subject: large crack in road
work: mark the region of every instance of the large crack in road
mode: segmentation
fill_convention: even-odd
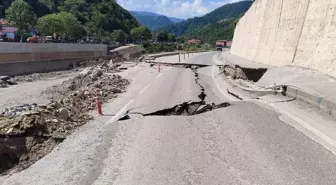
[[[187,65],[189,66],[185,66],[185,68],[190,68],[194,73],[195,78],[195,82],[199,87],[201,91],[201,93],[197,97],[201,100],[199,101],[190,101],[181,103],[176,105],[172,107],[159,110],[150,113],[146,113],[127,111],[125,115],[120,118],[119,121],[129,119],[131,114],[139,114],[143,116],[172,116],[176,115],[189,116],[200,114],[217,109],[227,107],[231,105],[230,103],[226,102],[221,103],[217,104],[213,103],[207,103],[205,100],[206,96],[205,89],[201,83],[200,82],[199,73],[198,75],[197,69],[205,66],[191,65]]]

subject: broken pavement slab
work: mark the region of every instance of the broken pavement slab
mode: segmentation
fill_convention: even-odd
[[[222,52],[220,53],[221,57],[220,58],[227,64],[235,68],[237,67],[249,69],[270,69],[275,67],[273,66],[257,62],[252,61],[235,55],[228,52]]]

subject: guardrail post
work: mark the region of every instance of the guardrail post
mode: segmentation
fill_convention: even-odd
[[[179,59],[179,64],[180,62],[180,51],[178,55]]]

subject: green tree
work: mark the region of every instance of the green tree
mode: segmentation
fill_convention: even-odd
[[[83,30],[82,27],[75,16],[73,14],[66,12],[61,12],[56,15],[59,16],[60,20],[62,20],[63,26],[63,32],[61,32],[63,35],[63,37],[72,37],[78,35],[79,32]]]
[[[79,21],[83,24],[84,24],[88,21],[89,17],[89,10],[90,6],[88,4],[85,0],[63,0],[63,2],[61,6],[57,8],[61,11],[69,12],[70,13],[76,16]]]
[[[77,20],[77,19],[73,14],[66,12],[61,12],[57,14],[49,14],[42,17],[38,20],[38,22],[37,26],[40,32],[44,35],[51,35],[55,33],[58,35],[62,36],[64,38],[68,37],[72,37],[82,35],[84,34],[83,28]]]
[[[105,44],[110,44],[114,41],[114,37],[113,33],[104,33],[103,35],[105,36],[102,36],[100,41]]]
[[[160,32],[159,33],[157,37],[157,40],[161,42],[169,41],[168,40],[168,33],[165,29]]]
[[[145,40],[151,39],[152,35],[151,32],[148,27],[144,26],[140,26],[140,27],[135,28],[131,30],[131,35],[133,40],[138,40],[136,39]]]
[[[113,40],[117,42],[124,42],[127,37],[126,33],[122,30],[114,30],[113,33],[113,38],[114,38]]]
[[[36,22],[36,16],[33,11],[33,8],[27,3],[23,0],[15,0],[11,5],[6,11],[6,19],[10,21],[12,21],[14,26],[17,27],[18,31],[20,34],[20,40],[22,43],[23,36],[24,34],[27,30],[29,26],[34,26]]]
[[[186,39],[182,36],[181,36],[176,39],[178,43],[184,43]]]
[[[56,5],[54,0],[39,0],[39,3],[41,3],[45,5],[51,10],[56,10]]]
[[[175,42],[176,40],[175,35],[173,34],[168,34],[168,41],[171,42]]]
[[[49,14],[39,18],[39,19],[37,23],[37,27],[40,32],[44,35],[52,35],[55,33],[58,35],[62,33],[64,33],[65,28],[64,27],[63,20],[62,22],[61,17],[56,14]]]

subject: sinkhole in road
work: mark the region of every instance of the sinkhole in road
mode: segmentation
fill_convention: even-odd
[[[181,115],[188,116],[200,114],[217,109],[227,107],[231,105],[230,103],[226,102],[218,104],[213,103],[209,104],[207,104],[203,101],[199,102],[186,102],[182,103],[170,108],[164,109],[150,113],[144,114],[141,115],[146,116],[166,116]]]

